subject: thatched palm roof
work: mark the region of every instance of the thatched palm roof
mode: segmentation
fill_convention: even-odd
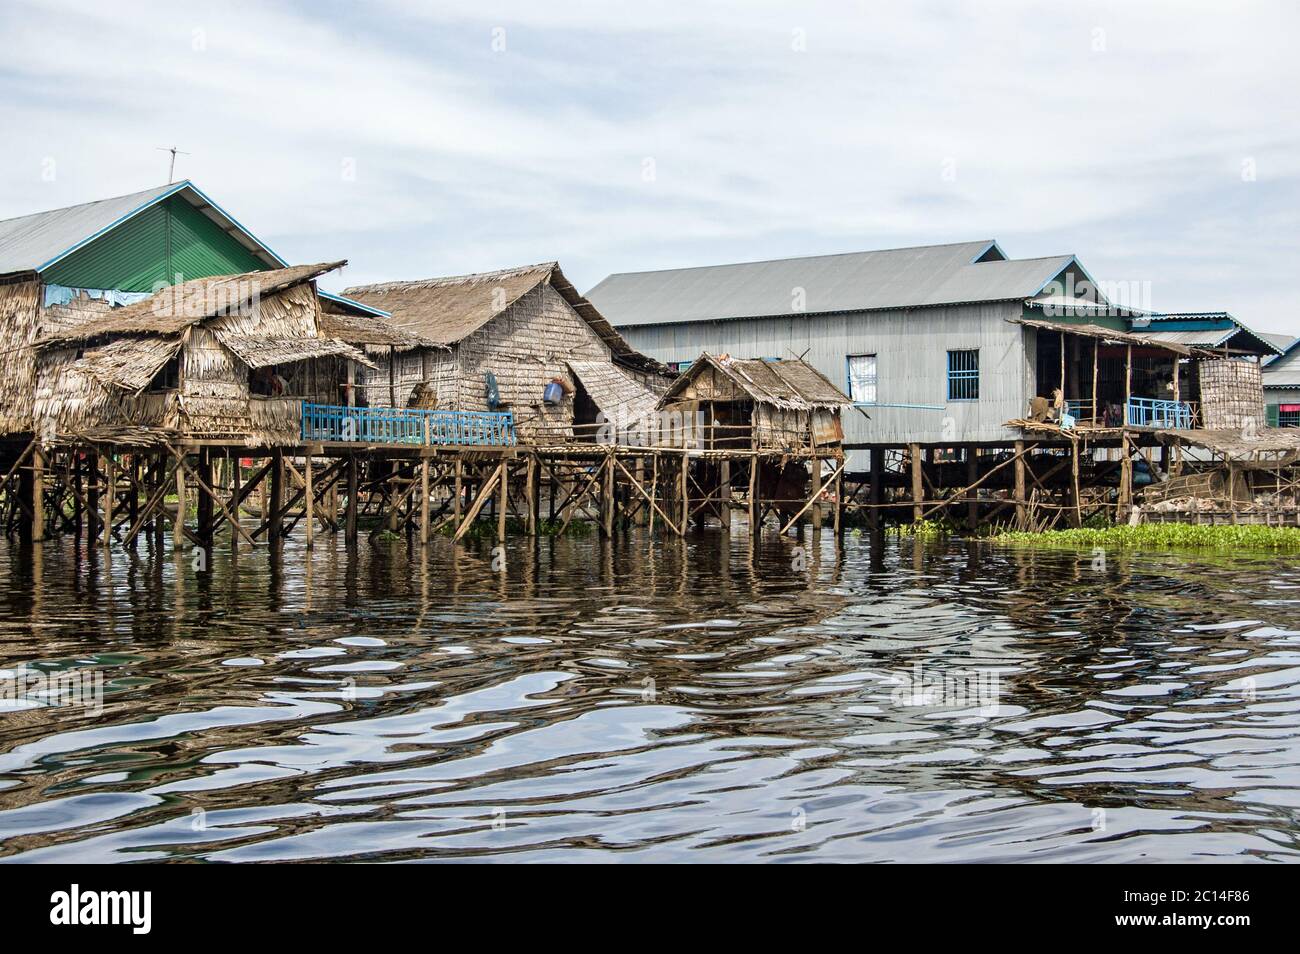
[[[459,276],[358,286],[346,289],[344,294],[365,304],[391,312],[393,324],[437,343],[450,345],[465,339],[538,286],[548,282],[587,323],[610,349],[615,359],[639,370],[667,372],[663,365],[633,349],[597,310],[564,276],[557,263],[550,262],[525,267]]]
[[[756,402],[791,410],[834,409],[850,405],[854,402],[811,364],[797,358],[778,360],[732,358],[728,355],[716,356],[704,352],[673,384],[660,402],[661,407],[670,403],[707,367],[716,369]]]
[[[323,310],[320,316],[319,325],[322,334],[357,346],[371,347],[394,348],[400,352],[423,347],[446,347],[417,334],[399,327],[387,320]]]
[[[255,307],[257,300],[310,280],[347,264],[342,261],[195,279],[164,289],[150,297],[95,318],[83,324],[54,331],[37,342],[38,346],[83,341],[106,335],[174,335],[210,317]]]

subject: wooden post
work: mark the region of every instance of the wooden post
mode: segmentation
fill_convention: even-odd
[[[842,508],[843,486],[843,469],[839,472],[835,478],[833,494],[835,498],[833,514],[833,532],[838,536],[842,530]]]
[[[235,456],[231,460],[231,477],[232,483],[231,502],[232,506],[231,511],[234,520],[239,521],[241,514],[241,506],[235,504],[241,499],[242,479],[242,463],[237,451]],[[232,549],[237,549],[240,534],[232,529],[231,538]]]
[[[719,517],[721,526],[724,531],[730,532],[731,514],[731,488],[730,459],[724,459],[720,463],[719,506]]]
[[[1098,388],[1099,351],[1100,339],[1094,339],[1094,346],[1092,374],[1092,417],[1094,424],[1099,426],[1103,421],[1103,416],[1099,405]]]
[[[1127,431],[1121,435],[1121,474],[1116,522],[1126,522],[1132,505],[1132,466],[1130,440]]]
[[[346,467],[347,475],[347,498],[345,540],[348,546],[355,546],[357,542],[358,502],[359,485],[358,462],[355,454],[349,454]]]
[[[1077,527],[1081,526],[1082,520],[1081,510],[1080,469],[1080,460],[1079,441],[1071,440],[1072,466],[1072,493],[1073,515],[1073,525]]]
[[[978,451],[976,447],[970,445],[966,446],[967,463],[967,487],[976,483],[978,479]],[[967,524],[972,531],[977,528],[979,511],[978,500],[973,491],[968,491],[967,512]]]
[[[205,545],[211,542],[214,526],[212,497],[201,488],[196,488],[197,496],[197,525],[198,535]],[[198,476],[209,488],[213,486],[210,448],[204,447],[199,450],[197,462]]]
[[[453,512],[455,525],[459,527],[461,523],[462,513],[463,479],[463,460],[458,454],[454,462]]]
[[[509,465],[508,460],[502,459],[501,473],[498,491],[497,516],[497,537],[498,543],[504,545],[506,537],[506,523],[508,508]]]
[[[176,518],[173,522],[173,549],[179,549],[184,543],[184,525],[187,507],[186,498],[186,486],[184,469],[178,466],[175,473],[177,504]]]
[[[271,524],[268,529],[268,539],[274,545],[278,545],[282,540],[284,497],[284,471],[282,451],[274,450],[270,478],[270,499],[269,503]]]
[[[526,527],[529,536],[537,536],[539,528],[540,511],[538,471],[539,467],[536,455],[530,453],[527,459],[525,478]]]
[[[86,539],[88,546],[93,545],[98,534],[98,512],[100,495],[98,458],[97,454],[88,452],[84,456],[87,472],[86,493],[87,497],[86,514],[86,526],[87,530]]]
[[[1063,403],[1065,399],[1067,391],[1066,370],[1066,336],[1064,332],[1059,332],[1060,346],[1060,387]]]
[[[1123,426],[1127,426],[1129,419],[1129,407],[1132,395],[1131,391],[1132,375],[1132,343],[1126,345],[1125,388],[1125,403],[1123,411],[1122,422]]]
[[[921,449],[919,444],[914,443],[910,445],[911,467],[911,495],[913,503],[913,522],[919,522],[922,518],[923,487],[922,472],[923,465]]]
[[[688,527],[690,512],[689,471],[690,460],[688,452],[683,450],[681,460],[680,483],[680,494],[681,518],[679,528],[681,535],[685,535]]]
[[[756,453],[750,458],[750,470],[748,492],[748,513],[750,535],[757,536],[760,530],[759,487],[760,459]]]
[[[602,529],[606,537],[612,537],[615,505],[614,496],[615,491],[613,451],[609,451],[604,464],[604,477],[602,485],[601,502]]]
[[[32,542],[41,542],[45,540],[44,477],[45,471],[45,455],[38,445],[33,452],[31,490],[32,526],[31,538]]]
[[[304,493],[306,536],[306,547],[311,550],[314,546],[315,522],[313,484],[313,460],[311,451],[307,450],[304,460]]]
[[[1024,440],[1016,440],[1014,447],[1014,452],[1016,456],[1014,467],[1014,494],[1016,505],[1016,522],[1019,529],[1025,529],[1028,521],[1026,502],[1026,467],[1024,455],[1025,445]]]
[[[421,462],[421,495],[420,518],[420,541],[422,546],[427,546],[430,538],[430,487],[429,460],[426,456]]]
[[[881,507],[883,500],[883,473],[885,465],[885,449],[880,447],[874,447],[870,450],[869,495],[869,502],[871,506],[869,512],[869,523],[872,529],[878,529],[882,526],[883,518]]]
[[[112,540],[112,526],[117,494],[116,481],[116,465],[111,453],[104,455],[102,467],[105,478],[105,496],[103,502],[103,516],[102,543],[105,548],[110,547]]]
[[[811,498],[815,501],[810,508],[812,528],[817,531],[822,530],[822,518],[820,497],[822,488],[822,461],[815,457],[811,461]]]

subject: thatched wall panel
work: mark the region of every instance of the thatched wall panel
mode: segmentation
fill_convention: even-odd
[[[34,281],[0,285],[0,435],[32,431],[32,409],[36,383],[35,358],[31,346],[36,337],[38,321],[38,305],[41,293],[41,283]]]

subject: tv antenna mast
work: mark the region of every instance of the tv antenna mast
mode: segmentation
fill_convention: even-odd
[[[170,152],[169,176],[168,183],[174,182],[174,173],[176,158],[177,155],[190,155],[190,153],[179,150],[176,146],[170,147],[155,147],[160,151]]]

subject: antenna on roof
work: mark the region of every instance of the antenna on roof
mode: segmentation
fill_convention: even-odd
[[[179,150],[175,145],[171,147],[155,147],[160,151],[165,151],[170,153],[169,175],[168,184],[174,182],[174,172],[176,157],[178,155],[189,155],[190,153]]]

